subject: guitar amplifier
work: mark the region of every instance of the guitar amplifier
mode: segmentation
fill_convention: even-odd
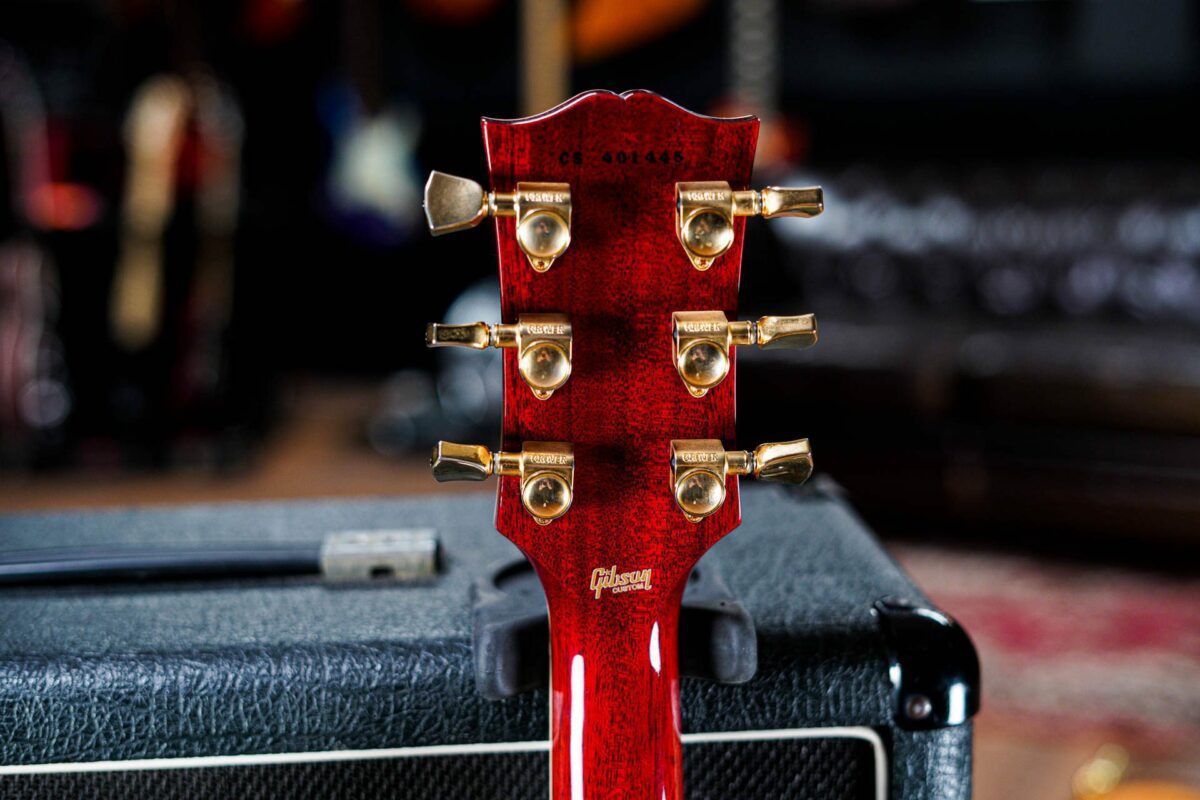
[[[492,636],[485,629],[505,602],[497,565],[512,564],[520,553],[491,527],[492,498],[477,494],[409,499],[228,505],[174,509],[14,516],[0,519],[0,552],[64,546],[213,545],[251,541],[308,546],[333,532],[423,528],[435,531],[441,554],[436,575],[419,579],[335,583],[313,575],[62,586],[36,585],[0,588],[0,798],[187,798],[541,798],[548,795],[548,692],[536,667],[545,663],[545,625],[534,614]],[[706,554],[698,568],[708,589],[689,593],[680,627],[684,675],[681,692],[686,795],[691,800],[866,800],[870,798],[964,800],[970,796],[971,716],[978,704],[978,664],[967,636],[920,593],[833,490],[744,489],[745,524]]]

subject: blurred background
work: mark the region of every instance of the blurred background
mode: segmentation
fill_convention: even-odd
[[[497,318],[494,242],[487,233],[430,241],[419,206],[427,170],[484,176],[478,117],[533,114],[587,88],[652,89],[695,111],[763,117],[756,182],[824,185],[827,213],[813,221],[750,222],[743,274],[743,315],[817,312],[823,341],[803,355],[742,352],[740,396],[775,400],[739,422],[744,442],[808,435],[825,475],[832,477],[933,597],[969,628],[984,659],[984,710],[979,720],[978,798],[1090,797],[1113,773],[1200,787],[1200,119],[1200,5],[1184,0],[639,0],[174,0],[7,0],[0,8],[0,510],[435,490],[423,461],[433,439],[496,440],[501,389],[498,357],[423,349],[423,324]]]

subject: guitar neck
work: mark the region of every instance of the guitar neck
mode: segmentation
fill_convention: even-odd
[[[640,582],[598,587],[599,599],[568,590],[548,594],[551,636],[551,798],[560,799],[593,797],[618,798],[682,798],[682,776],[677,638],[682,586],[657,587],[650,577],[643,588]],[[614,614],[613,604],[627,600],[611,592],[633,586],[641,596]]]

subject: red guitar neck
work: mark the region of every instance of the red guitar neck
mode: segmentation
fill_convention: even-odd
[[[569,183],[571,199],[571,247],[545,272],[535,271],[518,245],[513,218],[496,219],[504,323],[530,313],[565,314],[573,330],[573,369],[570,379],[547,400],[537,399],[519,375],[517,351],[505,352],[504,451],[519,451],[526,442],[568,442],[574,447],[574,500],[567,514],[547,525],[538,524],[522,504],[520,481],[501,479],[496,526],[525,552],[537,570],[548,596],[552,644],[552,797],[558,800],[631,798],[677,800],[682,797],[676,625],[683,584],[700,555],[739,523],[737,477],[728,477],[722,508],[697,524],[687,520],[674,502],[670,440],[715,439],[733,445],[735,415],[733,374],[702,398],[691,396],[676,373],[672,353],[672,312],[717,309],[735,320],[743,220],[736,220],[734,245],[706,272],[695,269],[677,239],[675,213],[677,181],[724,181],[743,189],[749,181],[759,123],[754,119],[720,120],[697,116],[645,91],[619,95],[598,92],[582,95],[543,115],[520,121],[483,121],[492,190],[513,193],[518,182]]]
[[[616,609],[617,597],[606,597],[612,589],[602,589],[601,602],[582,600],[572,591],[558,591],[550,595],[551,641],[551,798],[682,798],[677,625],[682,594],[677,587],[654,587],[644,590],[655,602],[638,603],[635,609]]]

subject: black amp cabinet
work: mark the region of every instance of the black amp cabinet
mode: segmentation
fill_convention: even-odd
[[[348,531],[433,530],[441,551],[436,574],[422,578],[336,582],[315,575],[0,587],[0,798],[465,798],[529,800],[547,796],[547,694],[544,684],[545,620],[516,550],[490,527],[492,498],[476,494],[413,499],[259,504],[0,518],[0,554],[54,547],[220,546],[246,542],[314,548],[329,534]],[[886,555],[851,510],[830,491],[748,486],[743,491],[743,525],[704,557],[689,588],[681,628],[681,659],[686,676],[681,687],[688,800],[917,800],[965,800],[970,797],[971,717],[978,704],[978,663],[966,634],[930,603]]]

